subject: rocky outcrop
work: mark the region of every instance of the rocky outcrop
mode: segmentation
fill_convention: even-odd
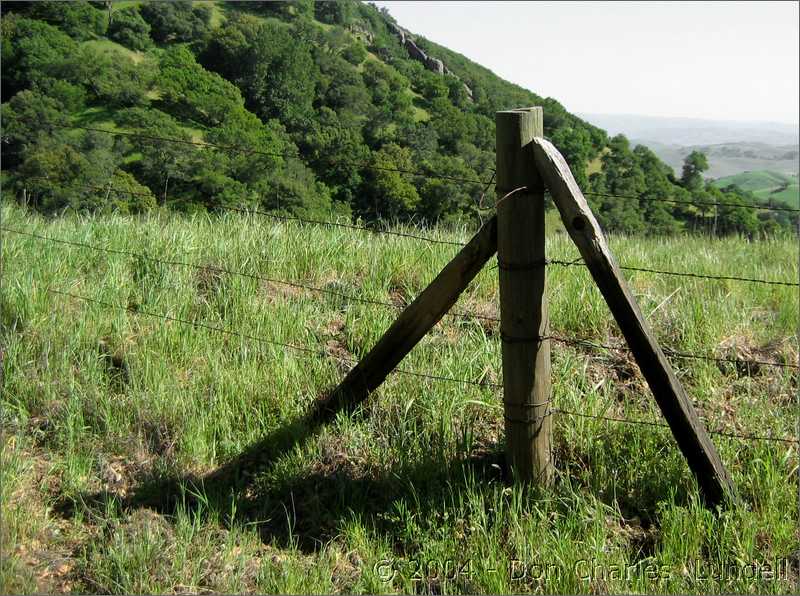
[[[426,69],[443,76],[448,75],[460,80],[459,77],[446,67],[442,60],[429,55],[417,45],[409,32],[392,22],[388,22],[388,26],[398,37],[401,44],[406,50],[411,58],[420,62]],[[464,90],[471,101],[473,98],[472,90],[463,82]]]
[[[372,33],[361,25],[357,23],[353,23],[347,26],[348,31],[357,39],[368,44],[372,44],[374,41],[374,37]]]
[[[438,74],[443,75],[445,74],[444,64],[440,59],[434,58],[429,56],[426,61],[426,67],[430,70]]]

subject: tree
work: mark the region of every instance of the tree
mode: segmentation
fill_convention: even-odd
[[[356,12],[353,0],[340,0],[336,1],[316,0],[314,3],[314,14],[316,19],[324,23],[339,25],[346,25],[352,22]]]
[[[194,55],[184,46],[176,45],[168,48],[161,56],[158,83],[162,102],[175,110],[176,115],[191,118],[210,126],[216,126],[222,123],[228,115],[244,107],[244,101],[238,88],[217,74],[206,70],[196,62]]]
[[[85,40],[104,35],[107,29],[108,21],[105,14],[84,0],[78,0],[67,2],[48,0],[31,3],[30,16],[56,26],[73,38],[80,40]]]
[[[364,144],[360,129],[342,126],[337,115],[332,109],[322,107],[314,120],[301,145],[301,149],[309,164],[318,174],[321,179],[330,189],[333,201],[350,205],[356,200],[362,181],[362,168],[369,158],[369,148]]]
[[[68,81],[49,77],[45,77],[34,83],[33,90],[52,98],[61,104],[63,110],[70,112],[75,112],[79,111],[85,107],[87,94],[83,86],[72,83]]]
[[[187,42],[196,41],[205,36],[210,30],[211,10],[206,6],[199,6],[193,7],[191,0],[175,0],[167,2],[157,1],[143,4],[140,10],[141,15],[151,28],[151,34],[154,40],[159,43],[165,43],[169,41]]]
[[[111,191],[109,195],[111,201],[110,206],[123,214],[135,214],[145,212],[158,206],[155,197],[149,188],[141,184],[132,174],[120,169],[116,169],[108,186]]]
[[[141,158],[135,165],[135,173],[159,198],[161,204],[166,203],[171,196],[181,196],[181,192],[191,187],[191,169],[196,149],[185,142],[153,142],[145,138],[133,136],[128,139],[132,151],[141,154]],[[164,137],[181,141],[191,141],[190,137],[172,117],[155,109],[130,108],[118,112],[116,118],[117,124],[134,129],[150,136]]]
[[[415,211],[426,221],[433,224],[446,221],[457,222],[473,217],[477,214],[476,188],[466,184],[445,179],[432,177],[426,177],[422,182],[419,189],[420,201]],[[425,171],[430,173],[459,178],[474,179],[479,176],[459,157],[444,156],[439,154],[434,154],[421,165]]]
[[[608,147],[609,151],[602,157],[603,169],[603,188],[599,191],[614,196],[598,197],[599,209],[598,218],[605,229],[632,233],[643,231],[645,227],[642,210],[638,198],[647,188],[646,178],[634,154],[630,149],[630,145],[625,135],[617,135],[610,140]],[[595,178],[595,184],[599,181]]]
[[[113,12],[108,35],[113,40],[133,50],[145,50],[152,46],[152,41],[150,37],[151,26],[143,19],[137,7],[131,6]]]
[[[19,91],[28,88],[36,82],[48,77],[54,77],[54,67],[77,51],[78,44],[68,36],[55,27],[39,20],[24,18],[12,13],[3,17],[0,21],[2,29],[2,91],[4,101]]]
[[[396,170],[413,171],[414,167],[411,152],[406,148],[393,144],[389,144],[372,154],[371,168],[366,170],[364,191],[359,198],[359,214],[370,219],[407,219],[413,212],[420,200],[419,195],[409,175],[402,173]]]
[[[64,129],[57,127],[66,123],[63,106],[60,102],[35,90],[23,90],[18,93],[8,102],[2,105],[3,169],[13,168],[22,162],[30,149],[41,137],[52,136],[64,137]]]
[[[290,127],[301,126],[312,116],[315,81],[318,75],[308,44],[295,38],[287,27],[267,21],[259,30],[252,44],[246,51],[243,57],[243,74],[240,81],[250,108],[263,119],[278,118]]]
[[[368,54],[362,43],[356,41],[346,46],[342,51],[341,56],[350,63],[356,66],[360,65],[366,58]]]
[[[231,168],[232,176],[243,181],[253,180],[266,175],[283,163],[283,155],[297,153],[297,148],[292,145],[284,128],[276,119],[263,123],[257,116],[243,108],[237,108],[226,117],[223,123],[207,131],[206,138],[210,143],[232,147],[240,146],[254,151],[224,151],[220,153],[221,165]]]
[[[281,0],[263,0],[252,5],[255,10],[287,20],[299,17],[312,17],[315,9],[314,0],[295,0],[291,1]]]
[[[147,94],[151,87],[156,73],[154,65],[148,59],[139,63],[134,62],[117,49],[104,50],[89,46],[82,46],[71,56],[58,65],[57,72],[63,78],[72,82],[81,84],[86,87],[95,99],[117,106],[133,106],[145,103]]]
[[[102,208],[108,204],[109,191],[104,192],[100,189],[109,183],[120,157],[114,148],[113,137],[96,133],[88,132],[78,139],[57,135],[40,134],[25,148],[24,159],[15,173],[28,190],[35,206],[44,211],[50,212],[68,208],[92,211]]]
[[[697,150],[693,151],[685,158],[682,171],[681,182],[684,187],[690,190],[697,190],[702,188],[703,184],[702,172],[708,170],[709,165],[705,154]]]

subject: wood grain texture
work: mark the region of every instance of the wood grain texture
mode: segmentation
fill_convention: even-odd
[[[731,479],[691,402],[655,339],[653,334],[643,317],[607,245],[603,234],[562,155],[549,141],[538,137],[532,144],[535,164],[551,194],[569,234],[574,241],[627,341],[630,348],[682,452],[697,480],[706,504],[713,507],[736,497]]]
[[[484,224],[475,235],[445,267],[420,295],[404,310],[372,349],[348,374],[340,384],[320,405],[320,412],[327,416],[343,409],[351,409],[360,403],[384,381],[386,377],[420,340],[447,312],[485,264],[496,253],[497,239],[497,219],[495,215]]]
[[[542,108],[496,113],[496,175],[498,195],[501,199],[497,206],[498,230],[498,255],[506,444],[509,465],[519,480],[546,486],[553,480],[551,444],[552,427],[550,339],[539,340],[549,335],[548,308],[546,294],[544,188],[532,162],[531,140],[543,133]],[[525,191],[502,198],[519,187],[526,187]]]

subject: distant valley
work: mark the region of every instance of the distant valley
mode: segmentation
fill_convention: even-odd
[[[683,118],[666,118],[632,115],[600,114],[579,114],[582,118],[608,131],[609,135],[623,134],[629,138],[632,144],[646,145],[679,174],[684,159],[692,150],[699,150],[707,155],[710,167],[704,176],[715,179],[749,171],[767,170],[783,174],[797,174],[799,169],[800,142],[798,125],[783,123],[719,121]]]
[[[633,137],[630,143],[646,145],[679,175],[685,157],[694,150],[702,151],[708,158],[709,170],[704,173],[705,177],[715,179],[749,171],[767,170],[785,174],[798,174],[798,158],[800,151],[798,144],[790,145],[775,145],[753,142],[735,142],[715,144],[671,145],[649,139]]]
[[[683,118],[666,118],[632,115],[592,114],[579,114],[588,122],[606,129],[610,135],[624,134],[633,145],[640,144],[649,148],[680,176],[685,157],[696,150],[707,155],[709,168],[704,174],[705,178],[714,180],[714,185],[720,188],[735,184],[743,190],[750,191],[763,201],[783,201],[800,208],[800,191],[798,187],[798,173],[800,169],[800,145],[798,125],[784,123],[719,121]]]

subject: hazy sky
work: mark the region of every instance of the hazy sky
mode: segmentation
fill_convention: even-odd
[[[387,7],[400,25],[464,55],[505,78],[539,94],[556,98],[570,111],[588,113],[620,113],[736,120],[798,122],[800,55],[798,2],[434,2],[380,1],[375,4]]]

